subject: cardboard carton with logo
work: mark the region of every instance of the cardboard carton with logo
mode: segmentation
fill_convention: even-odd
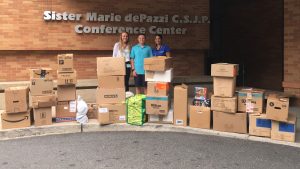
[[[214,95],[211,98],[211,109],[215,111],[220,111],[230,113],[236,113],[237,111],[237,98],[236,96],[228,98],[223,97],[219,97]]]
[[[151,96],[168,96],[169,94],[169,83],[163,82],[148,82],[147,85],[147,94]]]
[[[54,73],[55,73],[53,69],[49,68],[31,68],[30,70],[29,68],[30,79],[40,78],[45,79],[53,79],[54,75]]]
[[[122,76],[126,75],[125,66],[125,58],[123,57],[97,57],[97,76]]]
[[[172,66],[172,58],[170,57],[160,56],[156,56],[158,57],[145,58],[144,61],[144,69],[150,71],[165,71],[171,68]]]
[[[276,140],[287,141],[291,142],[295,142],[296,128],[296,115],[293,113],[291,113],[288,118],[287,121],[288,122],[284,122],[272,121],[271,138],[271,139]]]
[[[57,102],[56,109],[56,117],[74,117],[72,118],[76,117],[76,112],[77,108],[76,101],[65,101],[61,102]]]
[[[226,77],[213,77],[213,86],[214,94],[215,96],[226,97],[233,97],[235,93],[236,83],[236,78]]]
[[[238,111],[240,112],[257,113],[261,113],[263,112],[264,104],[264,90],[248,88],[246,88],[238,91]]]
[[[166,114],[168,115],[149,115],[148,122],[153,123],[168,124],[173,124],[173,109],[170,109],[168,113]]]
[[[167,115],[168,111],[169,113],[170,101],[168,96],[147,96],[146,101],[146,114],[163,115]]]
[[[246,134],[247,132],[247,113],[235,113],[235,114],[217,111],[213,111],[213,130],[221,131],[226,132],[241,133]]]
[[[115,104],[100,104],[98,110],[99,110],[99,114],[97,115],[100,115],[99,119],[100,121],[104,119],[104,121],[106,120],[111,122],[112,123],[125,123],[126,121],[126,104],[124,103],[119,103]],[[108,112],[111,115],[107,115]],[[110,120],[107,120],[108,116]]]
[[[52,79],[48,79],[34,78],[35,79],[30,79],[30,94],[33,96],[45,95],[49,95],[53,94],[54,90],[53,92],[53,81]]]
[[[5,101],[6,113],[14,113],[25,112],[28,110],[29,100],[29,91],[28,87],[10,87],[6,89],[5,90]]]
[[[57,72],[57,85],[75,85],[77,82],[77,73],[75,69],[73,72]]]
[[[171,69],[173,68],[169,69],[165,71],[147,71],[146,69],[145,74],[145,81],[152,82],[171,82],[173,78],[173,69]]]
[[[74,85],[65,85],[61,86],[57,86],[57,100],[60,101],[67,101],[76,100],[76,86]]]
[[[183,126],[187,126],[188,105],[188,86],[183,84],[181,85],[179,85],[175,86],[174,91],[174,125]]]
[[[90,103],[86,104],[88,105],[88,110],[87,115],[88,119],[98,119],[98,105],[95,103]]]
[[[117,88],[123,88],[125,87],[124,76],[98,76],[98,86],[102,88],[112,89]]]
[[[73,72],[73,54],[60,54],[57,56],[58,68],[58,72]]]
[[[45,108],[35,108],[33,109],[34,119],[34,125],[36,126],[51,125],[52,123],[52,107],[47,107]]]
[[[189,110],[190,119],[189,124],[190,127],[197,128],[210,129],[211,123],[211,112],[210,108],[207,107],[197,106],[190,105]]]
[[[222,63],[218,63],[216,64],[212,64],[211,67],[211,76],[224,77],[236,77],[238,74],[239,69],[239,65],[237,64]]]
[[[119,103],[121,103],[125,102],[125,89],[123,88],[108,89],[102,88],[97,88],[96,95],[96,103],[99,104]]]
[[[265,137],[270,137],[271,135],[271,129],[272,121],[269,119],[267,119],[265,114],[249,114],[249,135]]]
[[[275,96],[269,96],[267,100],[267,104],[266,111],[267,118],[272,120],[279,121],[287,122],[288,118],[289,108],[289,98],[279,96]]]
[[[56,104],[56,95],[52,94],[50,95],[38,96],[34,96],[30,97],[32,98],[32,107],[35,108],[45,108],[53,106],[57,105]]]
[[[2,110],[0,110],[1,117],[1,121],[2,129],[6,129],[21,128],[30,127],[31,125],[31,121],[30,110],[21,113],[9,114]]]

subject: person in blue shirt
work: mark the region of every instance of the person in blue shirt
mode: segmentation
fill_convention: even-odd
[[[162,39],[163,39],[162,35],[158,34],[156,35],[155,36],[155,46],[152,50],[153,56],[164,56],[171,57],[171,50],[168,45],[164,44],[162,44]]]
[[[131,61],[131,66],[135,82],[136,92],[136,94],[146,94],[146,90],[147,84],[145,80],[144,60],[144,58],[147,58],[152,57],[152,51],[151,47],[145,44],[145,40],[146,38],[144,34],[140,34],[139,36],[138,34],[138,44],[132,47],[130,55]]]

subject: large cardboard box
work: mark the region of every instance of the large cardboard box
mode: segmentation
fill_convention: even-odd
[[[1,117],[1,121],[2,129],[6,129],[21,128],[30,127],[31,125],[31,121],[30,110],[29,110],[26,112],[11,114],[9,114],[2,110],[0,110]]]
[[[151,96],[168,96],[169,94],[169,85],[170,87],[169,83],[163,82],[147,82],[147,94]]]
[[[67,101],[76,100],[76,86],[74,85],[65,85],[61,86],[57,86],[57,100],[60,101]]]
[[[218,63],[216,64],[212,64],[211,67],[211,76],[226,77],[236,77],[238,74],[239,69],[239,65],[237,64],[222,63]]]
[[[269,96],[267,100],[267,105],[266,110],[267,118],[270,119],[277,121],[280,121],[287,122],[288,118],[289,108],[289,98],[277,96]]]
[[[49,95],[53,94],[54,90],[53,92],[53,80],[51,79],[44,79],[38,78],[34,78],[30,80],[30,93],[32,96],[45,95]]]
[[[263,113],[264,103],[264,90],[248,88],[246,88],[238,91],[238,111],[240,112],[257,113]]]
[[[55,71],[53,69],[49,68],[31,68],[30,70],[29,68],[30,79],[37,78],[49,79],[53,79]]]
[[[181,85],[179,85],[175,86],[174,91],[174,125],[183,126],[187,126],[188,105],[188,86],[183,84]]]
[[[34,119],[34,125],[36,126],[51,125],[52,123],[52,107],[47,107],[45,108],[35,108],[33,109]]]
[[[190,116],[189,125],[190,127],[197,128],[210,129],[211,123],[211,112],[210,108],[207,107],[197,106],[190,105],[189,110],[189,118]]]
[[[98,87],[103,88],[111,89],[118,88],[125,88],[124,76],[98,76]]]
[[[73,54],[61,54],[57,56],[58,70],[60,72],[73,72]]]
[[[296,115],[294,114],[290,114],[290,115],[288,118],[287,122],[284,122],[272,121],[271,138],[271,139],[276,140],[287,141],[291,142],[295,142],[296,128]]]
[[[96,93],[96,103],[98,104],[102,104],[119,103],[124,103],[125,101],[125,88],[117,88],[113,89],[99,88],[98,86]]]
[[[237,111],[237,98],[236,96],[227,98],[221,97],[220,97],[213,95],[211,98],[211,109],[215,111],[220,111],[230,113],[236,113]]]
[[[150,123],[154,123],[169,124],[173,124],[173,117],[174,119],[173,113],[173,109],[170,109],[167,115],[149,115],[148,118],[149,116],[148,121]]]
[[[169,113],[170,101],[168,96],[147,96],[146,101],[146,114],[163,115],[167,115],[168,111]]]
[[[52,94],[50,95],[38,96],[34,96],[30,97],[32,98],[32,107],[35,108],[45,108],[53,106],[57,105],[56,104],[56,95]]]
[[[76,112],[77,108],[76,101],[65,101],[61,102],[57,102],[56,109],[56,117],[70,117],[75,118],[76,116]]]
[[[213,77],[213,84],[214,94],[215,96],[226,97],[233,97],[235,93],[236,83],[236,78],[228,77]]]
[[[87,115],[88,119],[98,119],[98,105],[95,103],[90,103],[86,104],[88,105],[88,110]]]
[[[25,112],[28,110],[29,100],[29,91],[28,87],[10,87],[6,89],[5,90],[5,101],[6,113],[14,113]]]
[[[107,117],[109,117],[111,123],[125,123],[126,121],[126,104],[124,103],[117,104],[100,104],[99,107],[99,114],[97,115],[100,115],[99,119],[100,121],[103,120],[103,119],[100,118],[104,118],[104,122],[105,121],[107,120]],[[107,113],[111,114],[109,115],[105,114]]]
[[[171,69],[173,68],[169,69],[165,71],[147,71],[146,69],[145,74],[145,80],[149,82],[171,82],[173,78],[173,69]]]
[[[125,58],[123,57],[97,57],[97,76],[113,76],[126,75],[125,66]]]
[[[170,57],[160,56],[156,56],[158,57],[145,58],[144,61],[144,69],[150,71],[165,71],[171,68],[172,66],[172,58]]]
[[[221,131],[225,132],[242,133],[246,134],[247,132],[247,113],[235,113],[235,114],[217,111],[213,111],[213,130]]]
[[[249,135],[265,137],[270,137],[271,135],[271,129],[272,121],[268,119],[267,119],[265,114],[249,114]]]
[[[57,85],[75,85],[77,82],[77,73],[75,69],[73,72],[59,72],[58,70],[57,75]]]

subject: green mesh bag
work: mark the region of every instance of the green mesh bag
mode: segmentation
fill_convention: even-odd
[[[145,122],[145,104],[146,96],[141,94],[137,94],[139,95],[136,95],[127,99],[126,101],[127,109],[127,123],[133,125],[142,126]]]

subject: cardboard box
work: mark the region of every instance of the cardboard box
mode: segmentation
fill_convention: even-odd
[[[195,96],[194,99],[201,100],[206,100],[207,98],[207,88],[201,87],[195,87],[194,90],[195,88],[194,92]]]
[[[98,119],[98,105],[95,103],[90,103],[86,104],[88,105],[88,110],[87,115],[88,119]]]
[[[146,114],[163,115],[167,115],[168,111],[169,113],[170,101],[168,96],[147,96],[146,101]]]
[[[236,96],[228,98],[219,97],[214,95],[211,98],[211,109],[215,111],[220,111],[230,113],[236,113],[237,111],[237,98]]]
[[[166,114],[168,115],[149,115],[148,118],[149,116],[148,121],[149,123],[153,123],[168,124],[173,124],[173,109],[170,109],[168,113]]]
[[[57,100],[60,101],[67,101],[76,100],[76,86],[74,85],[65,85],[61,86],[57,86]]]
[[[100,120],[109,121],[110,121],[112,123],[126,123],[126,104],[124,103],[120,103],[122,104],[100,104],[99,107],[99,115],[101,116],[99,120],[100,123],[102,121]],[[108,112],[111,115],[107,115]],[[108,119],[109,117],[109,120]]]
[[[181,85],[179,85],[175,86],[174,91],[174,125],[183,126],[187,126],[188,105],[188,86],[183,84]]]
[[[34,125],[36,126],[51,125],[52,123],[52,107],[48,107],[46,108],[37,108],[33,109],[34,119]]]
[[[126,75],[125,66],[125,58],[123,57],[97,57],[97,76],[113,76]]]
[[[98,113],[98,121],[100,125],[105,125],[114,123],[113,122],[113,114],[108,111],[108,110],[104,108],[105,109],[99,108]]]
[[[266,110],[267,118],[270,119],[277,121],[287,122],[288,118],[289,106],[289,98],[278,96],[269,96],[267,100],[267,105]]]
[[[14,113],[25,112],[28,110],[29,100],[29,91],[28,87],[10,87],[6,89],[5,90],[5,103],[6,113],[11,114],[9,113]]]
[[[125,80],[124,76],[98,76],[98,87],[103,88],[111,89],[118,88],[125,88],[125,83],[124,78]]]
[[[215,96],[226,97],[233,97],[235,93],[236,83],[236,78],[226,77],[213,77],[214,94]]]
[[[245,88],[238,91],[238,111],[241,112],[255,113],[260,113],[260,115],[263,111],[264,105],[264,92],[263,90],[255,89],[250,88],[248,89]]]
[[[265,114],[249,114],[249,135],[265,137],[270,137],[271,135],[271,129],[272,121],[268,119],[267,119]]]
[[[165,71],[147,71],[146,69],[145,74],[145,81],[152,82],[171,82],[173,78],[173,69],[171,69],[173,68],[169,69]]]
[[[147,82],[147,94],[151,96],[168,96],[169,94],[169,88],[170,84],[165,82]]]
[[[59,54],[57,58],[58,64],[58,72],[73,72],[73,54],[61,54],[60,55]]]
[[[211,76],[226,77],[236,77],[238,75],[239,69],[239,65],[237,64],[222,63],[218,63],[216,64],[212,64],[211,67]]]
[[[53,95],[38,96],[34,96],[30,97],[32,98],[32,107],[35,108],[45,108],[53,106],[57,105],[56,104],[56,95],[52,94]]]
[[[30,70],[29,68],[30,79],[37,78],[49,79],[53,79],[54,75],[54,73],[55,73],[53,69],[49,68],[31,68]]]
[[[6,129],[21,128],[30,127],[31,125],[31,123],[30,110],[29,110],[26,112],[11,114],[9,114],[2,110],[0,110],[1,117],[1,121],[2,129]]]
[[[211,123],[211,112],[210,108],[206,107],[203,107],[190,105],[189,110],[189,115],[190,119],[189,124],[190,127],[197,128],[210,129]]]
[[[125,101],[125,88],[119,88],[111,89],[99,88],[98,86],[96,93],[96,103],[98,104],[102,104],[119,103],[124,103]]]
[[[75,85],[77,82],[77,73],[75,69],[73,72],[57,72],[57,85]]]
[[[51,79],[45,79],[35,78],[30,80],[30,94],[33,96],[46,95],[50,95],[54,93],[53,88],[53,80]]]
[[[150,71],[165,71],[171,68],[172,68],[172,58],[170,57],[160,56],[156,56],[158,57],[145,58],[144,61],[144,69]]]
[[[76,117],[77,108],[76,101],[64,101],[62,102],[57,102],[56,111],[56,117],[74,117],[72,118]]]
[[[217,111],[213,111],[213,130],[221,131],[226,132],[241,133],[246,134],[247,132],[247,113],[234,113],[236,114],[221,112]]]
[[[284,122],[272,121],[271,138],[271,139],[276,140],[287,141],[291,142],[295,142],[296,128],[296,115],[294,114],[290,114],[290,115],[288,118],[287,122]]]

